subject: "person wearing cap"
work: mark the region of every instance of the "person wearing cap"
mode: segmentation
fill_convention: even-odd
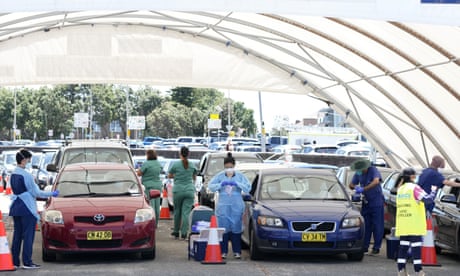
[[[418,185],[414,183],[417,174],[413,168],[405,168],[400,175],[402,179],[398,188],[396,198],[396,228],[395,235],[399,237],[400,241],[397,262],[398,275],[403,276],[408,275],[406,268],[406,262],[408,255],[409,247],[411,251],[414,270],[417,275],[425,275],[422,269],[421,251],[422,241],[427,231],[425,215],[425,203],[432,202],[436,194],[437,186],[433,184],[430,188],[430,193],[428,194]]]
[[[58,189],[52,192],[41,191],[34,181],[33,176],[25,170],[27,164],[30,163],[32,156],[31,152],[25,149],[20,149],[16,154],[16,159],[17,165],[10,177],[10,182],[13,194],[11,197],[11,203],[9,212],[9,216],[13,216],[14,225],[12,247],[12,257],[15,268],[19,268],[20,262],[19,256],[21,251],[22,244],[22,260],[24,269],[35,269],[40,268],[40,265],[33,263],[32,258],[33,246],[37,221],[40,219],[37,208],[36,198],[58,197],[59,193]]]
[[[366,159],[360,159],[352,163],[350,167],[355,173],[349,185],[349,188],[356,191],[356,193],[364,195],[362,204],[361,213],[364,218],[365,226],[365,230],[363,248],[363,252],[368,252],[372,235],[374,240],[373,248],[371,254],[379,254],[384,234],[384,199],[381,185],[380,184],[382,180],[380,173],[375,167],[371,165],[370,161]]]
[[[228,243],[231,239],[233,253],[235,259],[241,259],[241,235],[243,230],[243,226],[242,222],[243,218],[243,214],[245,206],[242,197],[242,192],[249,193],[251,186],[249,181],[243,173],[234,170],[235,160],[231,152],[228,152],[226,157],[224,159],[224,170],[213,177],[208,186],[211,191],[220,193],[216,208],[216,214],[218,222],[218,226],[225,229],[221,244],[222,258],[227,258],[228,250]]]
[[[441,172],[445,167],[445,159],[438,155],[433,156],[429,167],[424,169],[420,175],[418,181],[418,185],[427,193],[429,193],[433,184],[439,188],[437,189],[442,189],[444,185],[455,187],[460,187],[460,183],[459,183],[445,179]],[[426,211],[430,214],[432,213],[435,203],[431,202],[426,204],[425,205]]]

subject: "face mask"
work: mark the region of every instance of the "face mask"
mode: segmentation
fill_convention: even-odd
[[[444,172],[443,171],[443,168],[439,168],[436,170],[440,173]]]
[[[233,174],[234,172],[234,168],[225,168],[225,172],[228,174]]]
[[[360,176],[362,175],[362,171],[356,171],[356,173],[359,177]]]

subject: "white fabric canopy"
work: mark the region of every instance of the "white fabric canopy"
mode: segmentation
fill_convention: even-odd
[[[145,1],[15,1],[2,5],[0,17],[0,86],[70,83],[107,83],[182,86],[306,94],[326,101],[351,124],[367,137],[392,167],[427,166],[433,154],[440,154],[445,158],[449,168],[460,170],[460,121],[458,116],[460,109],[460,5],[429,5],[414,1],[372,1],[366,0],[344,1],[324,1],[292,0],[281,1],[194,1],[196,9],[187,5],[188,1],[171,1],[161,4],[149,4]],[[233,6],[244,2],[247,6]]]

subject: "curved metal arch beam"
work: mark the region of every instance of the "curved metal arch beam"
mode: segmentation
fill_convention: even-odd
[[[285,66],[280,66],[280,63],[276,63],[274,60],[269,57],[263,56],[262,54],[253,52],[253,55],[270,63],[281,69],[289,74],[291,73],[289,69]],[[183,33],[188,33],[193,36],[196,36],[196,33],[190,32],[185,31],[181,29],[178,29],[174,31],[177,31]],[[225,41],[200,35],[200,37],[207,38],[205,39],[210,39],[223,43],[225,43]],[[79,25],[89,25],[89,23],[85,22],[86,23],[81,22],[81,24],[75,24],[67,26],[65,27],[69,27]],[[363,133],[367,133],[369,137],[370,136],[374,136],[366,129],[364,128],[360,128],[363,129]],[[241,49],[249,54],[248,50],[241,46],[242,47],[236,47]],[[340,107],[340,111],[341,109],[344,113],[345,111],[345,107],[341,106]],[[373,137],[374,141],[379,141],[378,137]],[[305,81],[296,76],[303,84]],[[312,89],[318,90],[320,90],[319,89],[311,85],[309,86],[314,88]],[[335,99],[329,97],[331,102]],[[288,51],[286,49],[282,48],[284,51]],[[236,45],[233,45],[234,48]],[[100,23],[96,23],[94,24],[98,24]],[[102,22],[101,25],[103,25]],[[171,30],[171,28],[168,29]],[[336,106],[338,106],[337,103]]]
[[[407,26],[401,23],[397,22],[388,22],[391,24],[410,34],[418,39],[428,45],[439,53],[444,56],[449,60],[451,60],[460,67],[460,60],[454,55],[450,53],[440,45],[429,39],[425,36],[421,34]],[[460,92],[457,91],[438,76],[430,70],[423,66],[419,69],[434,79],[455,98],[460,101]]]
[[[384,72],[390,72],[387,68],[358,50],[349,45],[330,36],[322,32],[316,30],[299,22],[294,21],[287,18],[271,14],[272,15],[265,15],[270,17],[298,27],[316,34],[332,42],[337,44],[354,53],[364,59],[378,68]],[[357,75],[363,76],[363,80],[367,82],[371,85],[377,89],[393,102],[397,106],[410,118],[415,122],[419,129],[423,129],[422,123],[405,108],[397,102],[393,96],[384,89],[378,86],[375,82],[371,82],[371,78],[367,77],[361,73]],[[437,147],[440,152],[447,158],[449,163],[453,168],[455,167],[452,160],[448,156],[448,155],[429,132],[424,132],[427,136]],[[417,156],[418,161],[422,164],[427,164],[425,160],[426,158],[421,157],[412,147],[411,144],[406,141],[405,144],[409,149],[412,148],[412,152]],[[394,79],[404,87],[411,88],[408,84],[394,74],[389,76]],[[344,66],[350,70],[351,70],[352,66]],[[393,127],[392,130],[398,133]],[[389,126],[392,124],[386,124]],[[403,137],[401,133],[400,137]]]
[[[416,67],[420,67],[421,64],[408,55],[400,51],[396,48],[373,34],[357,26],[336,18],[329,18],[329,19],[353,30],[380,44],[386,48],[392,51]],[[436,115],[440,118],[443,123],[455,134],[460,138],[460,134],[456,129],[449,121],[446,117],[441,114],[437,108],[436,108],[424,97],[415,89],[406,82],[397,76],[389,74],[393,78],[415,96]],[[404,108],[405,114],[411,118],[417,125],[420,129],[430,140],[453,168],[456,168],[453,161],[449,157],[449,156],[442,146],[434,138],[431,133],[424,128],[422,123],[410,114],[412,114],[408,109]],[[399,28],[418,39],[449,59],[453,56],[448,53],[439,46],[432,42],[428,44],[429,40],[427,38],[420,35],[414,35],[415,32],[408,31],[412,29],[407,27],[403,28],[403,24],[398,23]],[[442,87],[444,88],[458,99],[459,97],[457,92],[452,88],[443,82],[439,82],[440,78],[435,75],[432,71],[427,68],[422,67],[419,69],[431,78]],[[426,160],[426,164],[428,164],[430,160]],[[389,72],[389,70],[384,70],[385,72]],[[374,61],[377,65],[377,61]]]
[[[267,61],[269,61],[268,58]],[[53,22],[55,22],[54,20]],[[93,18],[94,18],[94,17],[93,16]],[[259,54],[259,56],[260,56],[260,55]]]
[[[434,73],[407,54],[399,50],[385,41],[379,38],[373,34],[357,26],[340,19],[334,18],[328,18],[331,20],[355,31],[363,35],[387,48],[418,68],[451,94],[460,101],[460,94],[442,80]],[[449,53],[441,47],[420,34],[418,34],[403,24],[399,23],[389,22],[393,25],[429,46],[448,59],[452,59],[453,55]],[[454,126],[427,100],[408,84],[406,88],[418,98],[434,113],[460,138],[460,135]],[[407,82],[401,81],[405,84]]]
[[[226,20],[230,20],[234,23],[239,23],[243,22],[246,26],[250,26],[256,28],[284,37],[289,40],[305,46],[313,50],[330,58],[332,56],[318,48],[308,44],[293,37],[287,36],[286,34],[252,23],[231,18],[227,18]],[[375,112],[379,114],[381,119],[399,136],[407,147],[413,152],[417,152],[407,140],[403,138],[403,134],[388,121],[382,113],[374,108],[372,108]],[[364,75],[356,69],[342,61],[340,61],[335,57],[331,60],[333,60],[352,71],[362,76]],[[345,87],[354,92],[354,89],[346,84],[335,76],[333,78],[339,83],[340,83]],[[424,158],[417,154],[414,154],[420,163],[423,164]],[[336,100],[332,96],[327,95],[330,101],[338,104]],[[355,91],[354,95],[359,98],[365,102],[367,101],[362,97]],[[387,93],[385,90],[372,81],[373,84],[379,88],[380,91]],[[356,126],[363,126],[358,117],[356,121]],[[374,141],[380,142],[383,146],[384,143],[381,140],[374,136]],[[341,105],[340,110],[344,113],[346,112],[347,108]],[[370,133],[368,130],[361,127],[367,135]],[[323,91],[315,87],[314,90],[319,91]],[[328,75],[332,77],[329,72],[324,72]],[[268,42],[264,41],[259,42],[267,44]],[[367,102],[370,107],[373,103]],[[387,152],[384,148],[381,152]],[[400,104],[396,100],[397,106]],[[284,51],[288,51],[285,48]],[[397,160],[392,160],[395,162]]]

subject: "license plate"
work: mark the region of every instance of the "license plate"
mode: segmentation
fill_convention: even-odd
[[[303,232],[302,235],[302,242],[326,242],[326,233],[322,232]]]
[[[87,240],[111,240],[112,238],[112,232],[110,231],[88,231],[87,234]]]

